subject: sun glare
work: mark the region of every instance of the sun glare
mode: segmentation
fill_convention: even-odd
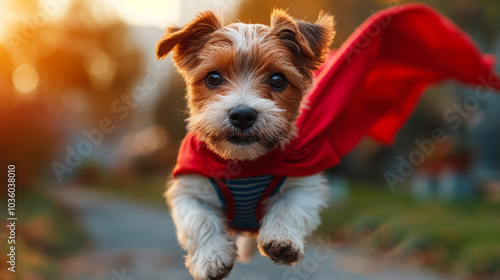
[[[111,0],[110,2],[121,16],[124,21],[132,25],[148,25],[162,28],[166,26],[170,23],[174,23],[175,24],[179,22],[181,13],[181,4],[180,0],[150,0],[146,1],[142,0]]]
[[[5,28],[6,28],[7,11],[6,10],[6,2],[4,1],[0,1],[0,42],[6,41],[5,40],[6,32]]]
[[[178,24],[181,16],[181,0],[150,0],[146,1],[142,0],[111,0],[102,2],[109,3],[118,13],[127,24],[133,25],[152,26],[164,28],[166,26],[170,24]],[[9,11],[8,1],[0,0],[0,41],[5,41],[7,23],[15,16],[10,9]],[[67,2],[57,7],[58,9],[57,15],[63,15],[62,11],[66,9],[69,3]],[[42,9],[46,10],[50,10],[50,7],[45,7],[43,4],[46,3],[42,0]]]

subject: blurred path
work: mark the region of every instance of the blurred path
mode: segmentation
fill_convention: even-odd
[[[84,226],[96,244],[93,249],[67,261],[63,265],[65,272],[65,280],[185,280],[192,279],[184,266],[184,252],[177,243],[174,226],[166,207],[151,207],[127,199],[82,188],[67,187],[58,190],[53,194],[60,200],[75,209]],[[236,263],[229,280],[379,280],[444,280],[428,272],[405,266],[391,264],[380,260],[363,257],[349,250],[323,240],[318,239],[308,244],[305,259],[294,268],[276,266],[268,259],[256,255],[250,264]]]

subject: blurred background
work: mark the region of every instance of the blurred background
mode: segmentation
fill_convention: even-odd
[[[322,8],[336,16],[337,34],[332,48],[338,48],[365,19],[378,10],[410,1],[366,0],[222,0],[212,1],[190,0],[0,0],[0,167],[16,164],[17,273],[7,272],[6,253],[0,255],[0,279],[113,279],[190,279],[183,263],[183,251],[177,244],[174,228],[162,195],[185,130],[184,84],[169,60],[155,61],[154,47],[167,25],[184,25],[200,11],[208,9],[219,12],[226,20],[268,24],[272,7],[288,8],[289,13],[298,18],[314,21]],[[425,95],[413,116],[399,135],[395,146],[384,147],[366,138],[338,167],[328,171],[332,190],[330,207],[323,213],[323,223],[310,244],[305,260],[295,268],[279,267],[258,256],[248,265],[237,264],[229,279],[385,279],[500,279],[500,97],[484,91],[479,99],[477,90],[449,82],[432,89]],[[496,0],[423,0],[449,17],[472,37],[484,52],[500,55],[500,2]],[[0,204],[0,220],[7,221],[7,190],[3,188]],[[7,252],[7,227],[1,226],[0,245]],[[447,141],[431,141],[436,128],[444,132]]]

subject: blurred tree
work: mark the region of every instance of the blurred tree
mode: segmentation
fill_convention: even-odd
[[[25,192],[35,187],[33,184],[42,171],[48,170],[54,154],[56,147],[61,146],[63,136],[61,132],[61,127],[57,124],[57,120],[47,113],[40,101],[20,102],[14,110],[10,110],[0,109],[0,166],[6,168],[10,164],[16,165],[16,192]],[[2,172],[2,179],[7,182],[7,172]],[[1,194],[6,195],[6,191]]]
[[[12,82],[13,65],[12,60],[9,55],[9,53],[6,47],[0,43],[0,57],[1,61],[0,66],[0,109],[6,109],[11,108],[14,104],[16,100],[13,83]]]
[[[304,1],[294,0],[289,1],[279,0],[275,1],[257,0],[244,0],[238,12],[238,17],[242,22],[269,23],[269,15],[274,7],[286,9],[294,17],[311,21],[315,20],[320,10],[324,10],[328,11],[334,15],[336,19],[337,34],[333,46],[337,49],[354,30],[361,23],[372,14],[381,9],[405,3],[415,3],[415,1],[405,0],[337,0],[333,1],[319,0]],[[469,32],[486,39],[488,43],[493,43],[498,31],[499,26],[498,21],[500,17],[500,1],[494,0],[421,0],[420,2],[426,3],[434,7],[452,19],[462,28]]]
[[[352,0],[348,1],[344,0],[331,1],[323,0],[314,0],[308,1],[292,0],[288,1],[280,0],[275,1],[257,0],[244,0],[239,9],[237,18],[243,22],[247,22],[269,24],[270,20],[270,14],[273,8],[279,8],[286,9],[291,16],[309,21],[315,21],[320,11],[323,10],[329,12],[335,16],[337,32],[333,45],[336,49],[351,34],[353,30],[375,11],[383,7],[383,3],[379,1],[369,0]]]
[[[97,120],[110,113],[110,103],[122,94],[129,94],[141,72],[141,54],[131,37],[127,26],[108,8],[99,1],[73,0],[62,17],[57,17],[35,0],[26,0],[16,1],[10,0],[10,7],[17,15],[9,21],[9,37],[7,46],[11,53],[15,68],[26,63],[32,65],[39,75],[39,82],[34,91],[36,98],[51,104],[51,108],[67,115],[82,114],[89,120]]]
[[[59,36],[59,39],[50,39],[43,41],[44,37],[40,37],[40,44],[46,44],[51,40],[58,40],[59,42],[51,54],[40,58],[41,78],[48,93],[52,94],[56,97],[63,97],[68,98],[68,94],[74,94],[79,102],[74,102],[66,113],[73,112],[78,109],[83,112],[88,119],[96,118],[97,120],[110,113],[110,105],[112,101],[121,95],[129,94],[141,72],[141,53],[131,38],[128,28],[118,17],[97,1],[74,0],[64,18],[58,23],[50,27],[50,36]],[[81,102],[86,103],[86,106],[82,106]]]
[[[44,6],[47,2],[35,0],[8,0],[7,6],[9,17],[2,19],[7,31],[0,43],[0,85],[1,93],[0,126],[2,133],[0,144],[1,164],[5,167],[6,161],[14,162],[29,171],[23,178],[31,183],[41,169],[50,167],[50,159],[56,159],[52,152],[55,146],[61,150],[65,130],[73,130],[79,125],[87,127],[96,127],[99,120],[112,114],[111,105],[114,100],[128,96],[141,73],[142,59],[140,51],[130,35],[128,26],[110,9],[100,1],[72,0],[67,8],[55,0],[52,7]]]
[[[491,46],[495,41],[499,30],[500,6],[500,2],[496,0],[442,0],[422,0],[418,1],[431,5],[442,13],[449,17],[461,28],[470,34],[477,41],[479,40],[480,45],[488,51]]]
[[[156,154],[161,154],[164,158],[164,163],[170,166],[174,165],[177,154],[177,149],[172,149],[172,147],[178,147],[180,142],[185,135],[186,131],[184,119],[188,116],[184,96],[186,91],[184,82],[179,74],[175,73],[170,77],[167,92],[161,95],[161,97],[156,106],[154,113],[155,122],[161,126],[164,127],[167,132],[170,145],[164,148]]]

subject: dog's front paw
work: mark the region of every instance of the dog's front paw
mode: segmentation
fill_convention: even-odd
[[[236,247],[234,243],[230,243],[225,246],[218,247],[207,245],[199,249],[193,254],[188,254],[186,264],[195,280],[220,280],[226,278],[231,271],[237,254],[236,251]]]
[[[266,256],[272,260],[275,264],[282,265],[294,265],[302,259],[304,255],[304,251],[303,244],[297,244],[290,240],[271,240],[265,242],[259,243],[259,248],[262,254]]]

